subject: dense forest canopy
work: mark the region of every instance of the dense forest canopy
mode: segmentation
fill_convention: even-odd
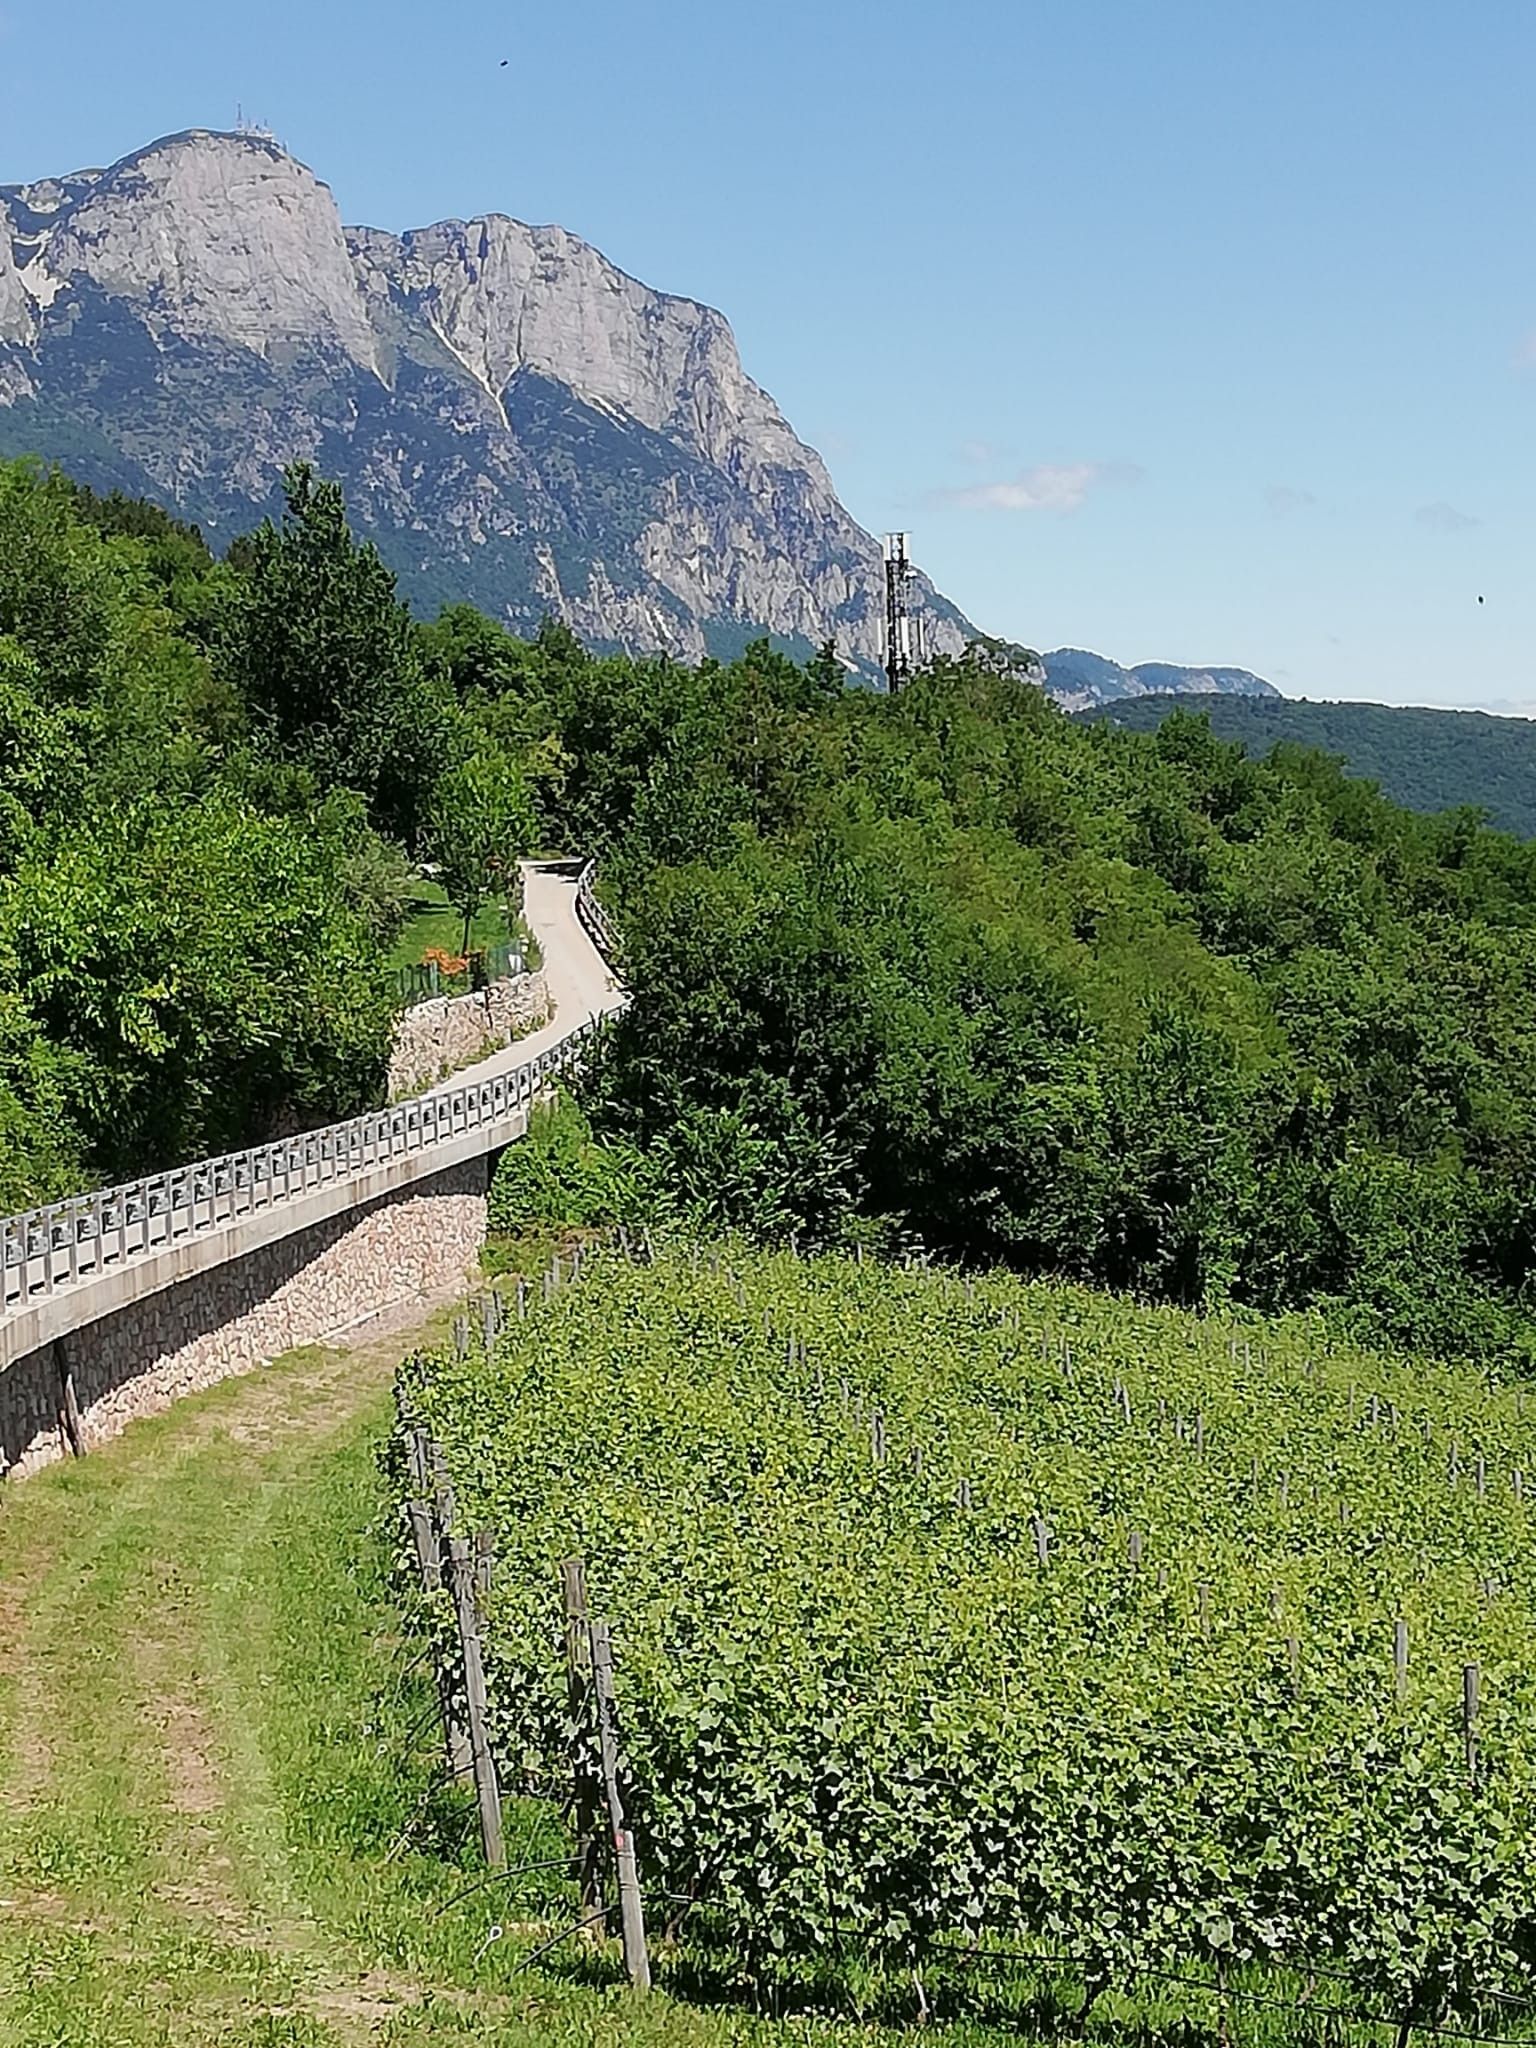
[[[1383,1335],[1450,1350],[1516,1346],[1533,1251],[1531,1058],[1536,1027],[1536,851],[1459,813],[1427,819],[1397,807],[1323,757],[1293,749],[1256,763],[1188,713],[1147,736],[1073,723],[1026,683],[979,662],[939,663],[894,701],[847,692],[760,651],[729,670],[684,675],[550,657],[542,689],[574,762],[560,800],[567,829],[604,850],[624,914],[636,1003],[616,1032],[600,1116],[647,1150],[676,1195],[710,1218],[822,1244],[870,1237],[1197,1302],[1226,1298],[1268,1309],[1330,1301]]]
[[[28,464],[0,465],[0,1204],[10,1207],[249,1142],[280,1129],[352,1112],[378,1097],[393,1019],[380,942],[402,909],[394,861],[378,830],[407,830],[435,773],[432,682],[387,578],[347,534],[338,495],[295,475],[289,519],[247,543],[244,563],[214,561],[197,532],[147,504],[92,493]],[[258,670],[290,694],[274,703],[250,686]],[[386,732],[391,774],[372,771]],[[377,661],[386,647],[404,649],[394,670]],[[287,606],[289,645],[273,617]],[[428,737],[412,749],[410,720]]]
[[[1411,809],[1430,812],[1466,807],[1480,810],[1490,824],[1524,838],[1536,837],[1536,719],[1493,716],[1481,711],[1214,695],[1199,697],[1198,706],[1220,738],[1239,742],[1256,758],[1280,744],[1337,755],[1349,773],[1376,782],[1387,796]],[[1105,719],[1138,733],[1154,731],[1166,717],[1191,708],[1188,696],[1150,694],[1075,714],[1082,719]]]
[[[163,515],[15,465],[0,471],[0,1200],[8,1205],[361,1107],[379,1095],[392,1011],[380,964],[404,857],[434,858],[470,892],[489,863],[535,846],[598,854],[625,933],[633,1006],[615,1030],[586,1102],[634,1200],[801,1245],[915,1247],[1197,1303],[1327,1304],[1372,1331],[1444,1352],[1523,1353],[1536,1221],[1536,1123],[1528,1084],[1536,1035],[1536,850],[1464,813],[1417,816],[1305,748],[1253,759],[1187,712],[1144,734],[1064,717],[996,647],[934,665],[893,700],[850,688],[832,650],[802,666],[760,644],[729,664],[591,656],[557,624],[522,642],[467,606],[413,623],[373,552],[352,543],[339,494],[304,471],[289,476],[287,517],[213,560],[197,534]]]

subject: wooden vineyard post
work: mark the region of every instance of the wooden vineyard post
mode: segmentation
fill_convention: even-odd
[[[469,1739],[484,1856],[490,1869],[503,1868],[505,1861],[500,1795],[488,1737],[486,1692],[475,1591],[475,1564],[468,1541],[460,1536],[449,1539],[450,1576],[462,1657],[469,1718]]]
[[[443,1589],[442,1556],[447,1530],[438,1518],[437,1507],[444,1497],[441,1493],[434,1502],[423,1497],[433,1479],[436,1462],[435,1450],[424,1431],[412,1432],[410,1454],[413,1485],[416,1495],[407,1502],[407,1510],[423,1591],[430,1597]],[[471,1743],[458,1709],[451,1677],[434,1658],[434,1679],[437,1687],[449,1773],[456,1782],[469,1776],[472,1769]]]
[[[1463,1736],[1465,1760],[1469,1783],[1475,1788],[1478,1781],[1478,1747],[1476,1727],[1480,1686],[1480,1666],[1475,1662],[1464,1665],[1463,1682]]]
[[[425,1500],[413,1499],[406,1504],[423,1590],[430,1593],[440,1589],[442,1583],[439,1554],[430,1506]]]
[[[592,1670],[584,1561],[573,1557],[561,1564],[568,1713],[571,1725],[573,1781],[573,1830],[576,1838],[575,1873],[584,1936],[594,1944],[603,1938],[598,1917],[604,1909],[599,1836],[600,1820],[600,1789],[592,1773],[583,1739],[592,1691]]]
[[[611,1634],[608,1623],[594,1620],[590,1626],[591,1662],[597,1701],[603,1775],[616,1863],[624,1958],[631,1982],[637,1990],[649,1991],[651,1980],[633,1837],[625,1823],[617,1776],[618,1758]]]

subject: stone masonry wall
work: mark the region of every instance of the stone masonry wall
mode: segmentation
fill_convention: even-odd
[[[72,1380],[81,1450],[118,1433],[133,1418],[159,1411],[181,1396],[263,1363],[297,1346],[319,1341],[382,1309],[454,1284],[470,1275],[485,1235],[488,1160],[479,1158],[193,1276],[125,1307],[0,1371],[0,1472],[23,1473],[69,1453],[71,1420],[65,1413],[65,1374]]]
[[[497,980],[482,990],[456,997],[439,997],[413,1007],[398,1022],[387,1078],[387,1100],[394,1102],[432,1087],[448,1076],[506,1046],[522,1034],[548,1021],[551,1002],[542,972]]]

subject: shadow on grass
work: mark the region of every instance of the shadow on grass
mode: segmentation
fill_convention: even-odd
[[[1134,1989],[1106,1988],[1085,2011],[1083,1981],[1066,1973],[1035,1970],[981,1950],[961,1958],[930,1953],[919,1965],[896,1954],[881,1964],[831,1953],[808,1963],[774,1956],[746,1960],[716,1935],[679,1947],[653,1942],[652,1964],[657,1986],[673,1999],[707,2010],[744,2013],[770,2020],[851,2020],[861,2027],[929,2035],[936,2028],[986,2031],[1038,2043],[1103,2043],[1118,2048],[1294,2048],[1364,2048],[1383,2039],[1381,2024],[1283,1998],[1220,2000],[1215,1990],[1193,1992],[1208,2008],[1204,2014],[1191,2010],[1191,1993],[1149,1983]],[[615,1943],[596,1949],[559,1951],[540,1961],[540,1971],[574,1988],[610,1989],[624,1978]]]

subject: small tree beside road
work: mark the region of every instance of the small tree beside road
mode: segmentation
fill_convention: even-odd
[[[474,915],[497,886],[506,886],[519,855],[532,845],[536,833],[535,812],[519,760],[501,749],[480,749],[444,772],[437,782],[429,810],[427,840],[446,893],[464,920],[461,950],[467,955]]]

